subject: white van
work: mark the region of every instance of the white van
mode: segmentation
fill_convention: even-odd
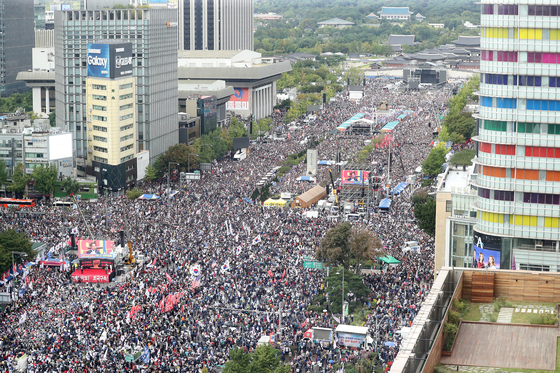
[[[345,221],[350,222],[355,222],[360,220],[361,216],[359,214],[355,214],[351,213],[353,214],[346,214],[345,217]]]

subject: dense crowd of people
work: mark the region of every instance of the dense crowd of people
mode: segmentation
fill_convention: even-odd
[[[144,263],[135,267],[129,276],[109,285],[73,283],[69,272],[36,264],[28,270],[25,281],[21,276],[0,287],[0,291],[11,291],[16,298],[0,319],[0,371],[12,370],[25,355],[28,372],[113,372],[138,371],[201,372],[204,366],[212,373],[228,361],[230,349],[236,347],[249,351],[255,349],[260,336],[273,336],[282,353],[282,360],[296,372],[331,372],[337,363],[348,361],[353,352],[325,349],[303,337],[312,325],[333,327],[338,323],[333,316],[308,311],[308,307],[320,291],[324,270],[303,269],[303,257],[314,253],[327,231],[338,223],[328,218],[330,211],[322,211],[316,219],[303,218],[304,209],[268,209],[248,200],[258,181],[290,154],[306,149],[309,137],[321,140],[317,147],[320,159],[334,160],[339,151],[343,160],[351,160],[370,137],[331,132],[340,124],[360,111],[372,118],[373,108],[386,101],[392,108],[392,114],[378,119],[378,127],[402,114],[408,114],[391,133],[391,150],[395,157],[388,176],[388,142],[374,148],[368,158],[369,163],[376,163],[376,171],[390,189],[408,177],[428,154],[433,130],[451,95],[451,86],[428,92],[386,92],[382,88],[386,83],[382,78],[367,82],[363,100],[355,102],[342,95],[324,107],[310,123],[290,129],[284,124],[282,112],[273,113],[273,132],[283,132],[285,140],[251,145],[248,158],[238,162],[226,156],[198,181],[189,181],[173,199],[165,198],[167,182],[144,183],[141,187],[144,192],[164,197],[154,201],[131,200],[114,196],[100,196],[97,202],[79,202],[79,209],[56,209],[49,203],[39,203],[32,211],[46,213],[41,215],[5,215],[0,222],[0,230],[13,229],[25,232],[33,241],[44,242],[52,256],[59,256],[71,230],[77,230],[80,237],[118,241],[118,230],[124,229],[136,252],[146,256]],[[433,239],[421,232],[413,220],[411,194],[419,185],[416,180],[402,194],[393,196],[390,211],[382,215],[372,206],[369,217],[353,223],[372,232],[382,240],[384,252],[400,260],[400,264],[364,274],[364,283],[372,290],[366,322],[383,366],[387,368],[398,352],[403,327],[410,326],[431,285],[433,276]],[[296,180],[307,171],[302,162],[290,170],[272,187],[275,192],[303,193],[315,184]],[[147,346],[150,351],[149,363],[124,361],[123,352]],[[421,252],[402,252],[404,241],[419,241]],[[319,166],[316,183],[329,178],[327,171]],[[26,292],[19,291],[26,284]]]

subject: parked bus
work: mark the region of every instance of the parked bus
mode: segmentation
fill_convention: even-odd
[[[15,206],[19,209],[24,208],[30,208],[35,206],[35,203],[33,199],[24,199],[4,198],[0,198],[0,206],[7,207],[11,206]]]

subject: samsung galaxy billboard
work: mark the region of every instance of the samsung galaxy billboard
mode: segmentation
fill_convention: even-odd
[[[132,43],[97,43],[97,44],[87,44],[87,60],[88,76],[96,77],[117,78],[127,76],[132,76],[133,71],[132,60]]]

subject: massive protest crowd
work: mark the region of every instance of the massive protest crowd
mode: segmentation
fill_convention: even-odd
[[[124,228],[135,250],[146,257],[144,265],[135,267],[130,276],[108,286],[71,282],[70,273],[39,265],[31,266],[24,282],[20,277],[0,287],[0,291],[13,291],[15,299],[0,319],[0,372],[11,370],[25,353],[29,372],[112,372],[139,371],[200,372],[205,366],[211,372],[224,365],[233,346],[252,351],[261,336],[273,334],[282,352],[282,360],[296,372],[332,372],[337,363],[352,360],[354,352],[325,349],[304,339],[304,332],[314,325],[335,327],[335,317],[308,311],[325,275],[323,270],[303,268],[303,256],[313,254],[327,231],[336,225],[322,211],[317,219],[303,219],[304,209],[266,209],[247,200],[260,178],[289,155],[307,148],[301,141],[311,136],[322,141],[317,146],[320,159],[332,160],[340,150],[342,159],[351,160],[362,147],[366,137],[332,132],[341,123],[360,111],[368,113],[381,102],[387,102],[394,110],[390,117],[380,119],[380,126],[403,113],[409,114],[392,132],[392,150],[397,157],[391,170],[390,187],[406,179],[428,154],[434,126],[451,94],[450,86],[428,92],[385,92],[383,78],[367,82],[364,98],[358,103],[341,96],[326,105],[310,123],[291,130],[284,125],[281,112],[273,114],[273,132],[285,132],[285,141],[252,145],[248,157],[240,163],[227,158],[213,164],[213,171],[205,173],[201,181],[191,181],[172,199],[145,201],[106,196],[95,202],[79,202],[80,209],[57,209],[48,204],[38,204],[33,210],[44,215],[3,216],[0,228],[22,230],[34,241],[44,242],[55,257],[71,230],[77,228],[79,237],[118,240],[118,230]],[[400,260],[400,264],[364,275],[364,283],[371,289],[369,313],[365,320],[383,368],[387,368],[396,355],[401,341],[399,330],[410,325],[431,285],[433,276],[433,239],[425,235],[414,223],[410,196],[414,183],[404,193],[394,196],[389,214],[380,214],[373,207],[371,217],[354,223],[370,230],[381,239],[386,253]],[[306,172],[304,164],[295,167],[273,186],[274,191],[300,193],[315,185],[295,180]],[[387,183],[387,146],[374,148],[367,161],[377,162],[377,171]],[[149,346],[150,361],[124,362],[122,350]],[[165,196],[166,182],[159,181],[142,185],[143,192]],[[422,251],[403,253],[403,242],[419,241]],[[326,170],[320,169],[316,182],[327,178]],[[174,300],[169,308],[165,307],[170,295]],[[29,283],[24,293],[19,291],[23,283]],[[193,268],[200,272],[193,278]]]

